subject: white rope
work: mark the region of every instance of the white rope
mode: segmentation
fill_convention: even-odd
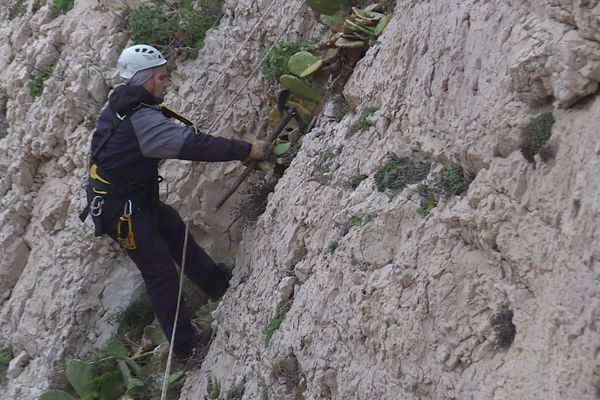
[[[252,30],[247,36],[245,40],[233,56],[227,65],[222,69],[220,74],[205,93],[201,100],[199,105],[192,111],[191,118],[193,119],[200,108],[200,106],[204,104],[209,95],[228,69],[237,58],[242,49],[243,49],[258,28],[261,24],[263,20],[269,13],[271,9],[275,4],[278,0],[273,0],[267,9],[263,14]]]
[[[178,296],[176,312],[173,324],[173,329],[170,342],[168,358],[163,380],[161,400],[166,400],[168,388],[168,382],[171,368],[175,336],[181,301],[187,249],[188,242],[191,210],[191,202],[188,197],[187,202],[187,206],[185,230],[182,260],[180,271],[180,279]],[[200,103],[201,106],[210,92],[223,75],[226,69],[228,69],[254,32],[277,0],[273,0],[267,11],[259,20],[247,38],[218,77]],[[288,32],[289,30],[284,30],[278,37],[258,65],[252,72],[250,76],[246,82],[236,94],[234,100],[244,87],[245,88],[264,60],[269,53],[282,36],[284,32]],[[298,14],[304,5],[303,1],[300,6],[287,25],[289,25]],[[233,103],[232,100],[215,121],[217,121]],[[209,130],[214,126],[214,122],[209,129]]]

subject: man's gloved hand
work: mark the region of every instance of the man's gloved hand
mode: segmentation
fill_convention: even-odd
[[[249,155],[247,160],[257,160],[262,161],[268,159],[270,156],[273,148],[273,144],[266,141],[257,141],[252,143],[252,147]]]

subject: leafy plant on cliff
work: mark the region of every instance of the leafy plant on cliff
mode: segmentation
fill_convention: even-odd
[[[51,76],[55,66],[51,64],[47,70],[42,71],[38,71],[33,78],[28,81],[28,85],[30,90],[30,93],[33,98],[39,97],[43,92],[45,85],[45,81]]]
[[[375,174],[375,181],[378,191],[382,192],[387,189],[398,190],[404,188],[406,185],[418,182],[426,178],[430,168],[430,164],[421,162],[414,162],[406,157],[400,157],[393,153],[389,153],[388,157],[388,161],[378,168]]]
[[[419,193],[421,198],[420,202],[420,206],[417,210],[417,214],[422,218],[426,218],[429,214],[433,208],[437,207],[437,200],[434,191],[427,186],[422,184],[417,188],[418,193]]]
[[[450,193],[454,195],[458,195],[464,192],[468,187],[467,183],[465,181],[464,173],[463,169],[461,165],[457,163],[451,163],[446,169],[442,179],[442,183],[446,189],[447,188]]]
[[[204,0],[199,1],[187,0],[181,0],[168,3],[155,1],[151,3],[139,6],[129,10],[128,28],[131,38],[135,44],[145,43],[154,45],[164,52],[167,59],[172,49],[177,48],[182,49],[186,52],[195,56],[204,45],[204,39],[208,30],[220,19],[223,0],[214,1]]]
[[[266,57],[261,66],[261,72],[266,79],[273,83],[278,82],[281,76],[290,73],[288,65],[289,61],[292,56],[306,47],[306,43],[296,42],[290,42],[284,41],[276,44]]]
[[[535,118],[521,130],[521,136],[520,149],[525,159],[530,162],[534,162],[534,157],[549,139],[551,135],[551,130],[555,120],[552,113],[545,113]]]
[[[288,300],[284,302],[278,307],[276,316],[272,319],[268,325],[265,330],[265,345],[269,344],[271,339],[274,334],[280,327],[284,320],[287,313],[291,307],[291,301]]]
[[[371,106],[373,107],[367,107],[362,111],[360,116],[358,120],[351,126],[350,131],[351,133],[355,133],[361,131],[365,131],[369,128],[369,124],[366,119],[372,116],[379,110],[379,107]]]
[[[6,371],[7,373],[8,366],[13,357],[10,350],[6,348],[2,347],[0,347],[0,381],[2,381],[6,376]]]
[[[73,8],[74,4],[74,0],[53,0],[53,1],[49,8],[51,17],[54,18],[62,14],[65,14]]]

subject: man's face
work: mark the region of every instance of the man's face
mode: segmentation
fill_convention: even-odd
[[[151,94],[162,102],[163,101],[170,83],[170,75],[166,65],[163,65],[153,68],[152,72],[153,74],[152,78],[145,82],[143,86],[148,90]]]

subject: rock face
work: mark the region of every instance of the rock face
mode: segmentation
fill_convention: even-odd
[[[256,224],[244,225],[234,212],[248,197],[242,189],[219,214],[211,208],[240,168],[232,163],[199,165],[171,160],[162,168],[171,188],[162,195],[184,215],[191,200],[193,234],[216,259],[236,263],[232,286],[215,312],[218,330],[203,366],[188,377],[181,399],[205,398],[211,382],[219,382],[222,396],[250,399],[386,399],[597,398],[600,376],[598,316],[600,308],[598,231],[600,203],[600,139],[597,133],[600,103],[596,95],[600,78],[600,2],[579,0],[438,2],[397,1],[391,24],[356,67],[342,94],[350,111],[339,121],[332,99],[270,197],[267,208]],[[8,6],[1,12],[3,41],[0,45],[0,94],[7,93],[6,136],[0,130],[0,345],[10,347],[14,354],[0,399],[34,399],[47,388],[67,360],[99,348],[115,333],[110,317],[132,299],[142,284],[134,267],[109,240],[93,238],[91,226],[82,226],[77,216],[83,201],[80,185],[86,169],[90,132],[111,88],[118,82],[114,64],[127,39],[123,16],[107,2],[80,0],[68,14],[51,20],[47,7],[30,1],[21,15]],[[260,111],[274,91],[258,74],[236,95],[260,60],[260,50],[270,45],[282,31],[286,40],[303,40],[318,36],[319,27],[300,0],[269,9],[268,1],[226,1],[220,26],[210,32],[198,58],[180,63],[168,102],[204,126],[231,136],[251,139],[261,134]],[[391,152],[431,165],[422,184],[433,185],[452,162],[461,164],[469,180],[468,190],[459,196],[441,196],[427,218],[419,217],[418,182],[398,191],[377,191],[376,174]],[[526,161],[518,148],[521,128],[538,115],[552,112],[551,156]],[[37,70],[44,70],[55,64],[41,97],[32,98],[26,84]],[[267,9],[269,13],[210,95],[203,96]],[[352,129],[364,108],[379,107],[365,132]],[[352,178],[367,175],[359,184]]]

